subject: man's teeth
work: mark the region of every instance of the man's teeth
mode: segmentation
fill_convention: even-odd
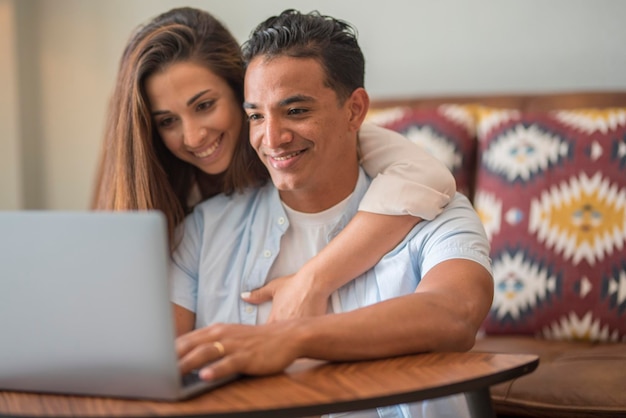
[[[216,151],[219,146],[221,142],[221,137],[219,140],[215,141],[215,143],[210,147],[206,150],[201,152],[195,153],[194,154],[195,156],[199,158],[203,158],[211,155]]]
[[[297,151],[287,155],[281,156],[272,157],[272,159],[279,161],[283,161],[294,157],[297,155],[298,155],[304,151]]]

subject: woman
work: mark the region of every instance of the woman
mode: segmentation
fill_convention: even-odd
[[[106,125],[105,138],[92,207],[103,210],[161,210],[167,218],[171,249],[177,245],[176,228],[198,202],[220,193],[235,193],[266,182],[269,175],[248,144],[247,121],[242,107],[244,70],[240,47],[230,32],[209,13],[194,8],[177,8],[158,16],[134,33],[124,51]],[[421,218],[432,218],[447,204],[455,189],[454,179],[445,166],[399,135],[381,128],[367,126],[359,133],[363,168],[374,179],[359,213],[341,233],[319,254],[294,275],[273,280],[267,286],[244,296],[248,302],[257,303],[274,299],[270,321],[289,317],[325,313],[328,296],[336,289],[375,264],[380,257],[394,247]],[[388,190],[405,192],[387,195]]]

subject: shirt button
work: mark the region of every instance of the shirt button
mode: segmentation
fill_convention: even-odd
[[[246,313],[250,313],[249,314],[253,312],[254,310],[255,309],[251,306],[247,306],[245,309]]]
[[[284,217],[279,217],[278,220],[278,224],[281,225],[285,224],[286,220]]]
[[[270,250],[266,250],[263,252],[263,256],[266,258],[272,257],[271,256],[272,254]]]

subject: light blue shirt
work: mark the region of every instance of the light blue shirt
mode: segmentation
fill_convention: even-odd
[[[216,322],[256,324],[257,306],[246,303],[240,297],[241,292],[253,290],[264,285],[270,268],[280,249],[281,237],[290,225],[274,185],[269,183],[263,187],[230,196],[219,195],[200,204],[184,222],[184,236],[173,257],[171,276],[174,303],[196,313],[196,329]],[[479,218],[466,197],[457,193],[442,213],[433,220],[420,222],[397,247],[381,259],[377,266],[338,290],[343,312],[394,297],[414,292],[422,277],[435,265],[446,260],[457,258],[473,260],[491,271],[488,241]],[[328,238],[328,242],[340,231],[356,213],[361,198],[367,189],[369,178],[361,171],[356,187],[348,203],[346,212]]]
[[[263,187],[228,196],[220,195],[199,204],[183,223],[184,236],[173,256],[171,276],[173,302],[196,313],[196,329],[216,322],[256,324],[257,306],[243,301],[239,294],[265,285],[269,270],[280,249],[281,238],[290,225],[275,187],[269,183]],[[433,220],[419,222],[396,248],[383,257],[375,267],[336,291],[335,300],[339,301],[342,311],[348,311],[384,300],[414,292],[422,277],[434,266],[446,260],[461,258],[475,261],[491,271],[488,241],[481,222],[467,198],[458,192],[441,214]],[[370,180],[361,170],[355,190],[349,200],[345,213],[327,237],[328,242],[341,231],[357,211],[360,200],[367,190]],[[387,408],[381,408],[379,412],[392,412]]]

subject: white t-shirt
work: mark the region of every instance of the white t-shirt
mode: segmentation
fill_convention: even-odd
[[[290,225],[281,239],[280,251],[269,272],[268,282],[276,278],[296,273],[306,262],[317,254],[327,245],[329,236],[335,229],[345,211],[350,199],[351,195],[338,204],[322,212],[316,213],[305,213],[297,211],[289,207],[283,202],[282,203]],[[267,302],[260,305],[258,310],[257,323],[266,323],[271,310],[271,302]],[[331,311],[340,313],[341,309],[339,298],[331,296]]]

